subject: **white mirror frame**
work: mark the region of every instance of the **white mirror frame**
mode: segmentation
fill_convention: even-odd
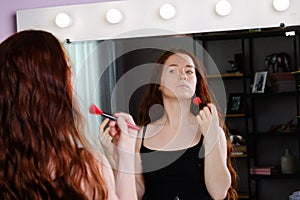
[[[293,26],[300,25],[300,14],[297,10],[300,6],[300,0],[291,0],[289,9],[284,12],[278,12],[273,9],[272,0],[248,0],[244,1],[236,0],[230,0],[232,7],[232,12],[226,16],[221,16],[217,15],[214,9],[217,1],[199,0],[169,0],[168,2],[176,7],[176,17],[171,20],[163,20],[159,15],[159,10],[161,5],[166,2],[162,0],[124,0],[122,1],[115,1],[95,3],[31,9],[17,11],[17,31],[28,29],[40,29],[50,31],[62,40],[70,39],[72,41],[95,40],[100,40],[120,38],[167,35],[171,33],[184,34],[202,32],[222,31],[227,30],[250,29],[269,27],[279,27],[281,22],[288,26]],[[124,15],[122,22],[118,24],[109,24],[105,18],[105,13],[112,8],[119,9]],[[68,14],[72,19],[72,26],[65,28],[60,28],[55,25],[55,16],[62,12]]]

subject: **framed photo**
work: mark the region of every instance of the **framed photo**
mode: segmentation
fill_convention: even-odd
[[[229,96],[228,104],[227,109],[227,114],[241,114],[245,112],[245,94],[243,93],[230,93]]]
[[[264,93],[265,85],[266,85],[267,75],[268,72],[266,71],[262,71],[264,72],[256,72],[253,85],[252,92],[253,93]]]

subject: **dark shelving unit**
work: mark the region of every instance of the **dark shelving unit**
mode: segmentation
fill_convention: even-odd
[[[214,47],[217,48],[216,42],[224,43],[221,48],[227,48],[223,51],[232,48],[240,49],[238,53],[243,54],[244,64],[240,72],[235,74],[227,73],[222,73],[218,75],[212,74],[207,75],[208,80],[221,77],[224,82],[240,81],[236,85],[225,87],[227,93],[236,92],[231,90],[238,84],[242,84],[239,92],[246,94],[245,103],[245,112],[236,114],[226,115],[225,121],[235,125],[242,124],[241,120],[243,120],[243,135],[246,139],[247,153],[244,155],[234,155],[232,158],[235,164],[246,163],[247,173],[240,176],[239,183],[243,182],[247,187],[247,191],[239,190],[239,199],[265,199],[266,196],[275,194],[269,194],[267,190],[262,190],[266,181],[269,183],[278,180],[286,181],[293,180],[300,181],[300,170],[295,174],[288,174],[260,175],[250,174],[250,168],[255,165],[260,165],[269,164],[264,162],[260,159],[262,152],[261,148],[268,148],[268,152],[272,150],[272,145],[276,145],[275,143],[268,146],[260,147],[260,142],[264,140],[272,142],[275,140],[285,140],[292,137],[296,142],[298,146],[297,159],[299,169],[300,153],[300,128],[295,129],[292,133],[262,130],[259,123],[262,116],[260,108],[264,108],[264,104],[272,103],[277,100],[283,98],[287,101],[289,105],[295,105],[296,109],[294,116],[297,120],[292,122],[298,127],[300,123],[300,71],[296,71],[300,68],[300,26],[292,26],[284,28],[277,27],[247,30],[241,30],[209,33],[193,34],[192,36],[195,40],[200,41],[204,48],[208,53],[213,55],[211,59],[215,59],[214,54],[214,49],[210,47],[210,43],[214,43]],[[257,44],[264,41],[275,41],[287,42],[286,46],[290,46],[292,71],[298,72],[293,74],[297,77],[296,84],[297,91],[289,92],[274,93],[267,91],[264,93],[251,93],[251,86],[255,74],[258,70],[256,65],[258,57],[257,54],[260,49],[257,49]],[[241,46],[239,47],[226,46],[226,41],[230,41]],[[219,59],[217,65],[219,67],[224,67],[225,58],[222,63]],[[292,31],[296,35],[287,37],[286,33]],[[266,45],[263,50],[267,51],[268,46]],[[285,194],[286,200],[289,194]],[[266,105],[266,111],[269,105]],[[273,45],[269,45],[271,49]],[[271,119],[263,119],[267,121]],[[240,169],[238,165],[236,169]],[[273,187],[272,192],[275,192]]]

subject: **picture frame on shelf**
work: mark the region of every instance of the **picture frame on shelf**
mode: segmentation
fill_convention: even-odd
[[[243,114],[245,111],[245,94],[243,93],[230,93],[229,96],[227,108],[227,114]]]
[[[268,72],[267,71],[263,71],[261,72],[256,72],[255,75],[252,91],[252,93],[264,93],[265,88],[266,84],[267,76]]]

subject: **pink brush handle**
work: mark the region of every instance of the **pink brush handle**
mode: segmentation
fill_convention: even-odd
[[[140,129],[141,128],[128,122],[126,122],[129,128],[139,131]]]

